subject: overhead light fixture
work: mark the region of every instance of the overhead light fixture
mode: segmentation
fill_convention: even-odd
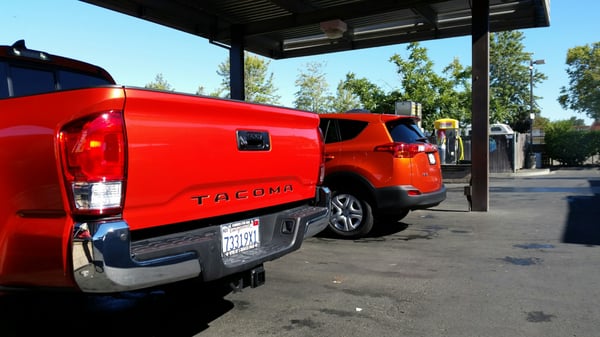
[[[335,19],[336,20],[325,21],[320,23],[320,27],[321,29],[329,39],[337,39],[341,38],[347,29],[347,24],[341,20]]]

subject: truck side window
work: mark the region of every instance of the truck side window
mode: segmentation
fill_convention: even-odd
[[[55,90],[55,84],[54,73],[51,71],[13,66],[10,69],[9,77],[12,82],[12,96],[22,96],[48,92],[51,92]]]

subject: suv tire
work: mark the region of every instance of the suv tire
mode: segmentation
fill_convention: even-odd
[[[367,202],[354,194],[346,192],[334,192],[331,201],[331,213],[329,225],[329,229],[335,234],[341,237],[348,238],[358,238],[366,235],[373,229],[374,219],[371,205]]]

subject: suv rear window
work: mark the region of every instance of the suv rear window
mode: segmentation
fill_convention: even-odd
[[[368,124],[367,122],[361,121],[339,119],[335,119],[321,118],[320,127],[322,131],[325,136],[325,143],[332,143],[336,142],[349,140],[356,137]]]
[[[427,142],[427,139],[413,119],[401,119],[386,124],[388,130],[392,138],[396,142],[413,143],[420,142]]]

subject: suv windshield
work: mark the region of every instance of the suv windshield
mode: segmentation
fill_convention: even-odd
[[[413,119],[403,119],[387,123],[387,127],[392,139],[396,142],[412,143],[419,142],[427,142],[427,139]]]

